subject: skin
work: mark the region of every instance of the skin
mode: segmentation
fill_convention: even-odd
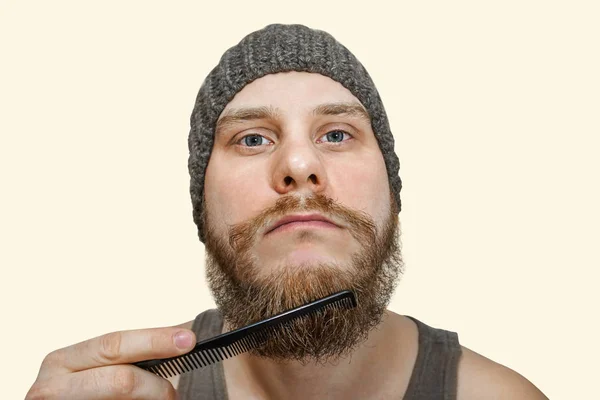
[[[26,400],[70,399],[74,400],[127,399],[147,399],[166,400],[176,399],[176,392],[172,383],[151,373],[131,365],[121,365],[147,359],[171,357],[185,353],[192,349],[195,342],[195,335],[191,331],[175,327],[149,329],[114,332],[107,334],[54,351],[47,355],[43,361],[36,380],[26,395]],[[175,342],[175,335],[182,331],[188,334],[187,343],[180,349]]]
[[[350,92],[337,82],[317,74],[292,72],[265,76],[251,83],[238,93],[225,110],[243,107],[272,106],[280,109],[279,117],[231,125],[216,141],[206,173],[205,187],[208,217],[217,234],[225,235],[227,224],[236,224],[249,219],[271,204],[280,196],[316,192],[326,194],[348,207],[368,213],[379,227],[384,223],[390,206],[390,193],[384,162],[370,125],[359,118],[347,115],[329,116],[315,115],[310,112],[318,104],[359,102]],[[281,364],[243,354],[223,362],[229,399],[296,399],[403,398],[418,352],[418,333],[416,325],[404,316],[386,310],[382,323],[353,354],[335,365],[302,365],[293,362]],[[112,333],[52,352],[44,359],[39,374],[25,399],[174,399],[180,376],[166,380],[136,367],[119,364],[183,354],[192,348],[196,338],[191,331],[193,320],[179,326]],[[303,267],[310,268],[310,262],[337,259],[343,267],[351,251],[360,247],[345,230],[312,226],[279,233],[268,238],[258,238],[254,249],[266,274],[275,269],[281,256],[291,265],[302,263]],[[458,399],[547,399],[538,389],[521,375],[462,346],[463,354],[459,362],[458,381]],[[335,128],[348,132],[347,143],[337,146],[327,142],[326,134]],[[258,149],[242,150],[241,137],[249,133],[263,135]],[[173,336],[181,330],[192,335],[189,345],[177,349]],[[299,242],[294,237],[308,230],[312,233]]]
[[[360,104],[356,98],[339,83],[320,75],[296,72],[266,76],[251,83],[236,95],[222,113],[221,118],[243,108],[276,107],[279,111],[276,117],[246,120],[231,124],[217,133],[205,180],[206,212],[216,235],[227,236],[227,227],[248,220],[283,196],[319,193],[336,200],[348,208],[365,212],[372,218],[376,226],[381,229],[390,210],[390,190],[384,160],[368,119],[355,115],[315,115],[312,111],[325,104]],[[229,386],[231,398],[247,398],[249,392],[258,398],[323,398],[325,393],[336,392],[336,397],[348,399],[362,392],[365,398],[403,394],[403,387],[396,385],[387,385],[381,380],[387,378],[378,371],[392,369],[408,378],[410,371],[405,359],[384,357],[398,347],[406,352],[415,351],[406,340],[392,340],[399,326],[406,325],[405,321],[387,318],[380,329],[373,332],[368,341],[355,351],[351,358],[334,365],[303,365],[293,362],[283,366],[272,361],[244,355],[225,364],[226,379],[237,382]],[[253,250],[263,274],[271,274],[284,259],[287,268],[307,268],[320,262],[338,262],[341,268],[347,268],[352,253],[361,250],[361,244],[345,229],[307,227],[271,235],[258,235]],[[258,145],[248,149],[244,135],[261,135]],[[347,131],[332,144],[327,133]],[[299,235],[309,228],[312,234],[298,240]],[[348,385],[349,381],[360,382],[360,385]],[[265,375],[276,379],[264,379]]]
[[[205,187],[207,217],[216,234],[222,236],[227,235],[227,225],[236,224],[249,219],[284,195],[319,193],[335,199],[351,209],[364,211],[371,216],[378,227],[382,226],[390,206],[390,192],[384,161],[369,122],[356,116],[313,115],[311,111],[321,104],[344,103],[360,104],[356,98],[340,84],[320,75],[294,72],[266,76],[251,83],[238,93],[223,111],[221,118],[232,111],[250,107],[271,106],[281,110],[279,118],[244,121],[229,125],[217,133],[211,157],[206,170]],[[360,250],[360,245],[345,229],[313,229],[313,233],[319,237],[298,243],[297,235],[289,234],[269,235],[259,240],[254,249],[265,274],[271,273],[276,265],[283,261],[287,264],[308,260],[338,261],[342,264],[349,264],[351,253]],[[326,133],[342,131],[348,132],[336,144]],[[250,139],[259,142],[260,146],[247,146],[244,135],[253,135]]]

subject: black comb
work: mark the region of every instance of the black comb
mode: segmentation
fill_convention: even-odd
[[[264,320],[236,330],[219,335],[213,338],[198,342],[192,350],[185,354],[169,358],[148,360],[134,363],[132,364],[154,373],[164,378],[170,377],[204,367],[259,347],[272,337],[277,327],[287,324],[291,321],[312,313],[321,312],[326,309],[350,309],[356,307],[357,303],[354,294],[350,291],[346,290],[281,313]]]

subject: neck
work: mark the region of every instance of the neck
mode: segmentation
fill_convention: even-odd
[[[224,370],[230,399],[245,398],[270,399],[315,399],[382,398],[381,394],[390,392],[390,384],[402,387],[398,383],[405,376],[410,377],[416,354],[416,332],[410,330],[412,322],[407,323],[406,318],[386,310],[379,326],[371,331],[366,341],[359,345],[348,357],[324,364],[312,362],[302,364],[296,361],[278,362],[270,359],[255,357],[246,353],[224,361]],[[225,325],[223,332],[230,330]],[[396,378],[390,380],[390,374]]]

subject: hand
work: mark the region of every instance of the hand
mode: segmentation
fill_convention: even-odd
[[[81,400],[119,399],[172,400],[177,398],[176,390],[169,381],[150,372],[129,364],[135,362],[151,359],[172,357],[189,352],[197,342],[193,331],[176,327],[147,329],[113,332],[54,351],[47,355],[43,361],[37,378],[24,400],[58,399]],[[188,339],[180,341],[175,339],[177,334],[182,332],[186,333]]]

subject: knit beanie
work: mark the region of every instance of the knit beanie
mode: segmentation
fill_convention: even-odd
[[[205,241],[203,224],[205,171],[212,151],[216,123],[223,110],[236,94],[252,81],[269,74],[292,71],[300,71],[321,74],[338,82],[350,91],[362,104],[370,115],[372,128],[384,158],[391,191],[399,213],[401,209],[400,192],[402,184],[399,174],[399,160],[394,150],[394,140],[380,96],[368,72],[352,53],[329,33],[297,24],[288,25],[280,24],[271,24],[246,36],[236,45],[228,49],[222,56],[218,64],[207,76],[200,88],[191,117],[191,127],[188,139],[189,154],[188,165],[190,176],[190,191],[193,208],[193,219],[198,228],[198,234],[201,241]]]

